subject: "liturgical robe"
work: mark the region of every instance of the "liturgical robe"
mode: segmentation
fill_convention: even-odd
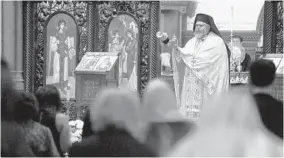
[[[179,108],[182,114],[189,119],[194,121],[198,119],[203,103],[211,96],[219,94],[225,92],[229,89],[229,65],[227,49],[223,39],[211,31],[207,36],[200,40],[198,40],[194,37],[186,43],[185,47],[180,49],[179,53],[173,53],[174,65],[174,76],[176,96],[178,101]]]

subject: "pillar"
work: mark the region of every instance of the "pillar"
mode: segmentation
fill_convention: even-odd
[[[275,2],[265,1],[264,8],[264,17],[263,40],[264,38],[263,45],[263,53],[266,54],[276,53],[276,40],[275,36],[276,28],[276,24],[275,19],[278,17],[275,17]]]
[[[25,1],[23,4],[23,17],[25,25],[23,27],[23,33],[24,40],[23,44],[24,60],[24,80],[25,80],[24,84],[24,88],[25,90],[30,92],[34,92],[34,84],[35,74],[33,68],[33,66],[35,62],[35,52],[34,48],[35,44],[34,38],[35,40],[35,33],[34,16],[36,9],[36,3],[32,1]]]
[[[149,2],[151,3],[150,6],[150,42],[149,41],[150,47],[150,54],[149,61],[150,59],[149,74],[150,72],[149,79],[150,79],[154,78],[158,76],[157,72],[157,54],[158,50],[157,48],[158,44],[157,42],[156,33],[158,32],[159,26],[159,16],[160,8],[159,10],[160,4],[159,6],[159,1],[155,1],[153,2]]]
[[[24,89],[23,70],[23,6],[21,1],[17,1],[15,2],[16,4],[15,8],[16,10],[16,18],[15,16],[16,24],[16,38],[15,43],[16,41],[15,50],[16,48],[15,59],[15,63],[16,65],[14,73],[14,79],[16,84],[16,88],[19,89],[23,90]]]
[[[22,6],[22,2],[20,1],[3,1],[2,4],[2,28],[1,32],[2,36],[2,54],[7,61],[9,65],[12,74],[12,78],[15,84],[15,88],[18,89],[23,90],[24,86],[23,79],[23,28],[22,16],[23,14]]]
[[[96,4],[95,6],[94,2],[90,2],[88,3],[87,18],[87,23],[88,35],[87,40],[88,38],[87,48],[87,52],[93,52],[95,47],[94,47],[95,31],[95,14]]]

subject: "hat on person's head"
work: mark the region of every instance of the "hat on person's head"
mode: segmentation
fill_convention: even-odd
[[[252,63],[252,64],[250,67],[250,76],[251,84],[252,84],[258,87],[264,87],[268,86],[272,84],[275,78],[276,68],[275,63],[274,65],[273,61],[264,59],[260,59],[256,61]]]
[[[20,90],[22,91],[17,91],[13,97],[14,97],[13,104],[14,107],[13,112],[14,112],[16,121],[23,122],[23,121],[27,121],[31,119],[36,119],[37,116],[39,111],[39,107],[38,102],[36,98],[33,93],[28,92],[24,91]]]
[[[196,15],[193,28],[194,32],[195,30],[195,26],[198,21],[203,22],[209,25],[210,27],[210,31],[214,32],[217,35],[222,38],[220,32],[215,24],[214,19],[209,15],[201,13],[200,13]]]
[[[195,20],[196,21],[195,24],[198,20],[199,21],[203,22],[209,25],[211,24],[210,19],[211,16],[205,14],[199,13],[198,15],[197,13]]]
[[[212,32],[216,34],[218,36],[222,38],[221,34],[216,25],[213,18],[212,17],[212,16],[206,14],[200,13],[198,13],[195,18],[193,27],[193,31],[195,31],[196,24],[198,21],[203,22],[209,25],[210,27],[210,32]],[[224,42],[225,43],[227,50],[229,58],[231,54],[230,51],[230,50],[226,44],[225,40]]]

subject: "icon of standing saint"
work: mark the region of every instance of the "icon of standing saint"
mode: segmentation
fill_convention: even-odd
[[[67,97],[67,95],[72,95],[68,98],[75,98],[75,87],[73,86],[71,89],[71,94],[68,94],[68,86],[75,85],[75,77],[74,72],[76,65],[76,41],[75,37],[76,31],[72,31],[72,29],[76,28],[75,22],[73,21],[74,25],[70,31],[67,24],[72,24],[71,22],[72,18],[67,15],[63,14],[65,16],[69,17],[69,19],[62,17],[62,14],[60,14],[58,16],[50,20],[47,29],[47,37],[49,41],[47,45],[48,49],[46,67],[47,65],[46,74],[46,84],[51,84],[57,87],[60,93],[63,98]],[[60,16],[61,15],[61,19]]]

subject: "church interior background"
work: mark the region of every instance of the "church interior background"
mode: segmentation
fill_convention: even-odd
[[[53,84],[58,87],[62,98],[63,110],[72,120],[80,118],[84,115],[87,105],[101,88],[114,86],[129,85],[142,95],[148,81],[156,77],[162,77],[173,85],[171,66],[161,61],[170,53],[172,48],[164,47],[156,37],[158,31],[168,32],[169,37],[176,36],[181,47],[193,36],[192,27],[193,19],[198,12],[207,13],[213,17],[226,42],[231,42],[233,34],[243,36],[243,46],[252,60],[262,57],[273,60],[278,68],[272,95],[283,101],[283,1],[271,1],[253,0],[249,1],[239,0],[226,1],[222,0],[182,1],[68,1],[53,0],[55,1],[1,1],[2,24],[1,33],[2,37],[1,44],[2,49],[1,53],[9,63],[17,89],[23,89],[27,91],[34,92],[41,86],[48,84]],[[231,86],[248,83],[248,71],[231,71]],[[222,9],[211,8],[212,5],[222,5]],[[123,58],[126,53],[130,54],[127,59]]]

